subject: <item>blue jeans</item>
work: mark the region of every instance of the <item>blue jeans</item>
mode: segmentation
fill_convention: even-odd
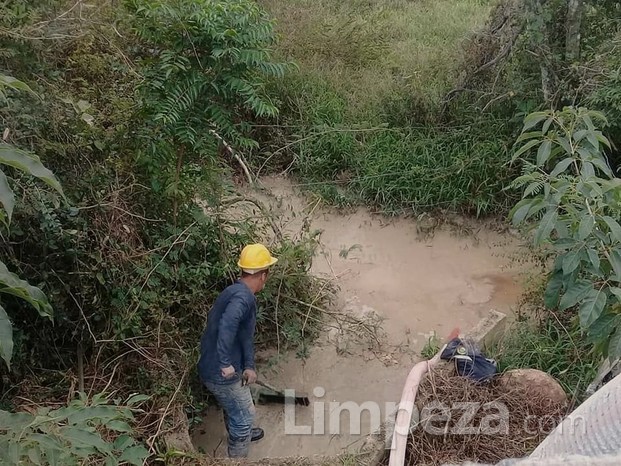
[[[249,386],[242,384],[241,379],[231,384],[216,384],[205,381],[205,386],[214,396],[224,411],[226,427],[228,432],[228,456],[232,458],[239,457],[247,457],[248,455],[251,438],[251,433],[255,415],[255,408]]]

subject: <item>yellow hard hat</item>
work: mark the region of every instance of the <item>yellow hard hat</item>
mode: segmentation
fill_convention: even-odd
[[[265,269],[275,264],[278,260],[272,256],[266,247],[261,244],[252,244],[244,247],[240,255],[240,258],[237,265],[244,271],[248,273],[255,273]]]

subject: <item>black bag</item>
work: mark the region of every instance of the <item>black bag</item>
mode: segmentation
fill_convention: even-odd
[[[456,369],[458,374],[469,378],[479,383],[489,381],[497,372],[497,363],[492,359],[487,359],[474,342],[467,340],[463,340],[459,338],[455,338],[449,342],[441,354],[441,359],[449,361],[454,360]]]

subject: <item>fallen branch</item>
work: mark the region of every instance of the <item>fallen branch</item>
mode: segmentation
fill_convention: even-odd
[[[233,149],[231,145],[226,142],[214,129],[207,130],[220,142],[230,154],[240,165],[245,174],[247,179],[250,184],[254,184],[254,181],[245,161],[243,160],[242,156]]]

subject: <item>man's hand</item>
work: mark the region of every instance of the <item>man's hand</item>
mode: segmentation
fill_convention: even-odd
[[[254,384],[257,380],[257,376],[256,372],[252,369],[245,369],[243,373],[243,378],[246,382],[248,384]]]
[[[221,373],[224,378],[230,378],[235,375],[235,370],[233,366],[231,365],[222,369],[221,368]]]

